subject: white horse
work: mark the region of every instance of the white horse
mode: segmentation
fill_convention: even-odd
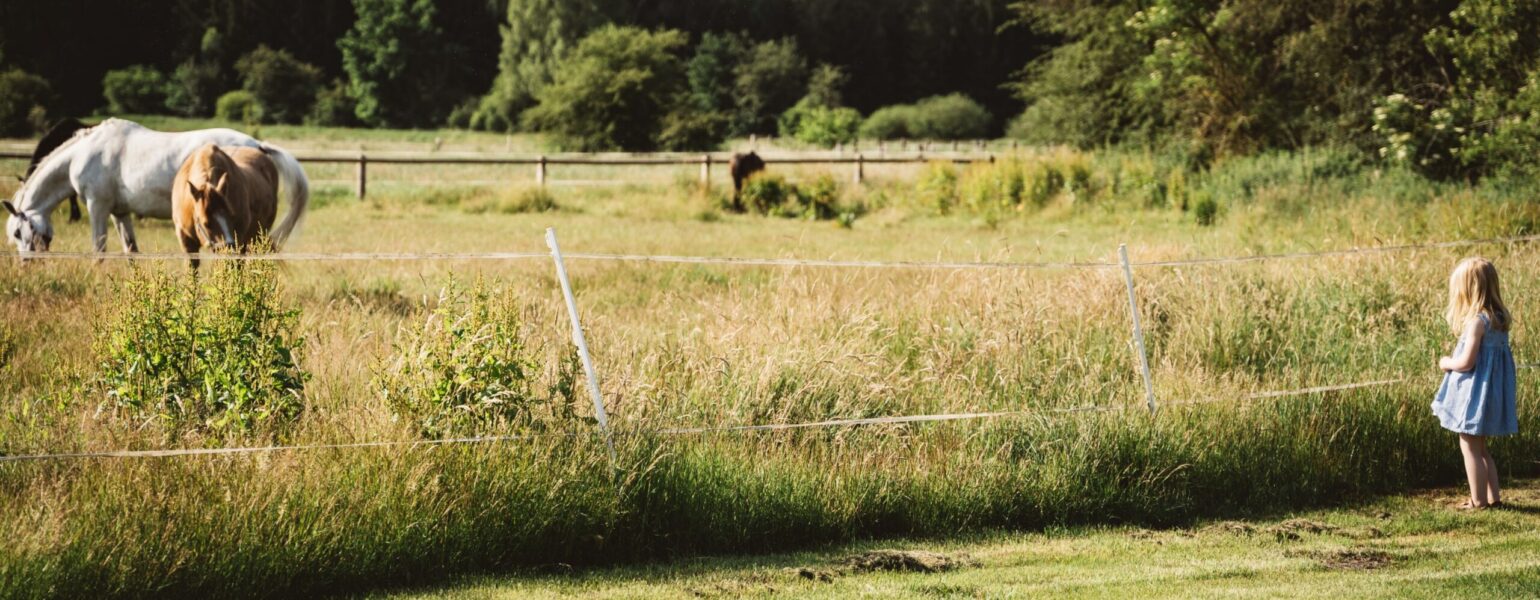
[[[23,254],[47,251],[53,237],[50,213],[74,192],[85,201],[89,213],[94,251],[105,252],[109,215],[115,224],[127,253],[139,251],[132,227],[132,215],[170,219],[172,212],[172,187],[175,176],[189,155],[206,144],[259,148],[273,160],[280,177],[280,196],[290,204],[287,214],[270,235],[275,248],[291,234],[304,213],[309,195],[309,183],[300,164],[291,153],[231,129],[212,129],[173,133],[155,131],[126,120],[108,119],[97,125],[80,131],[40,161],[11,202],[2,203],[10,214],[6,229],[7,240]]]

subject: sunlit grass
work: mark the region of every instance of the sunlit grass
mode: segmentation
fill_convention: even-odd
[[[1451,343],[1439,323],[1441,286],[1457,257],[1480,252],[1497,262],[1519,327],[1513,339],[1521,363],[1540,355],[1525,329],[1536,314],[1525,299],[1540,293],[1533,245],[1492,245],[1368,255],[1134,270],[1161,412],[1145,414],[1120,272],[1112,269],[830,269],[570,261],[570,269],[616,433],[618,459],[613,472],[598,437],[586,433],[498,445],[306,451],[214,458],[0,464],[0,536],[0,596],[165,595],[280,596],[442,580],[446,574],[555,563],[603,563],[713,552],[766,551],[869,538],[1113,523],[1179,525],[1204,517],[1323,505],[1458,478],[1458,454],[1426,410],[1438,374],[1428,365]],[[1240,159],[1205,174],[1178,174],[1158,155],[1129,151],[1095,156],[1057,150],[1021,158],[1067,170],[1089,168],[1083,191],[1063,190],[1037,206],[1004,212],[940,211],[898,174],[841,190],[868,210],[849,230],[828,223],[721,212],[722,186],[702,194],[689,178],[615,185],[552,186],[547,203],[530,201],[528,185],[383,185],[359,202],[344,185],[321,185],[315,209],[289,250],[299,252],[544,252],[543,228],[557,227],[566,252],[924,261],[1113,261],[1122,242],[1137,261],[1301,251],[1532,233],[1539,214],[1523,188],[1435,184],[1321,154]],[[415,432],[382,402],[374,377],[407,326],[423,322],[450,277],[497,283],[552,369],[571,332],[549,260],[287,264],[280,267],[283,302],[300,310],[307,408],[286,439],[298,445],[415,439]],[[148,269],[188,276],[181,263],[4,262],[0,272],[0,446],[6,454],[157,447],[162,437],[113,416],[87,384],[99,359],[89,350],[121,280]],[[658,428],[779,423],[890,415],[1019,410],[1027,414],[1002,420],[790,432],[657,435]],[[1246,401],[1255,392],[1384,379],[1401,383],[1343,393]],[[146,220],[138,228],[146,252],[175,251],[168,224]],[[1216,223],[1203,227],[1178,199],[1206,194],[1221,201]],[[85,250],[87,231],[60,220],[56,250]],[[1529,433],[1494,446],[1501,455],[1532,456],[1540,439]],[[998,175],[980,166],[960,172],[961,181]],[[1522,398],[1540,389],[1526,370],[1519,381]],[[1527,474],[1534,464],[1509,460],[1504,467]],[[1522,432],[1540,424],[1524,412]]]

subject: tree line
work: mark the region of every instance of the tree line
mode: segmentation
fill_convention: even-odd
[[[1005,133],[1032,142],[1078,145],[1137,144],[1175,147],[1200,165],[1218,155],[1337,144],[1441,178],[1532,170],[1540,121],[1540,4],[1532,0],[418,0],[149,0],[131,3],[9,1],[0,3],[0,132],[15,136],[52,116],[90,112],[168,112],[246,120],[396,127],[454,126],[499,131],[546,131],[570,148],[695,149],[748,134],[783,134],[825,146],[855,137],[957,138]]]

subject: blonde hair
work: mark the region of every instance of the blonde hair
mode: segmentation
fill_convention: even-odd
[[[1444,317],[1455,335],[1459,335],[1464,325],[1480,314],[1486,314],[1490,322],[1490,327],[1499,331],[1507,331],[1511,324],[1511,317],[1501,298],[1498,274],[1491,262],[1481,257],[1471,257],[1463,260],[1456,266],[1450,277],[1448,306]]]

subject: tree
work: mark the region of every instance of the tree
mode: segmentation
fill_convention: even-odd
[[[338,42],[344,70],[348,76],[351,94],[357,100],[356,114],[365,124],[378,127],[422,127],[440,124],[461,97],[461,91],[452,86],[454,61],[462,51],[458,45],[445,38],[435,22],[436,9],[433,0],[353,0],[358,20]]]
[[[47,81],[38,76],[14,68],[0,71],[0,137],[20,137],[29,136],[46,126],[47,108],[52,98],[52,90]]]
[[[188,116],[206,116],[212,113],[216,100],[227,88],[223,67],[223,37],[216,28],[211,27],[206,29],[200,41],[198,53],[182,62],[173,73],[168,89],[167,107],[173,111]]]
[[[731,135],[737,136],[774,131],[779,116],[797,102],[806,90],[808,70],[806,61],[799,52],[797,42],[792,37],[779,40],[763,42],[753,46],[737,69],[734,93],[736,109],[731,126]]]
[[[686,68],[692,102],[699,111],[720,114],[732,113],[736,104],[735,95],[738,68],[744,62],[752,47],[752,43],[745,34],[707,32],[702,35]]]
[[[166,77],[159,71],[146,65],[135,65],[127,68],[107,72],[103,79],[103,92],[109,104],[108,111],[117,114],[152,114],[164,112],[167,87]]]
[[[260,113],[264,121],[279,123],[300,123],[309,112],[314,103],[322,82],[322,73],[317,67],[299,61],[285,50],[274,50],[262,44],[255,50],[242,57],[236,64],[236,70],[241,74],[243,90],[250,91],[260,107]]]
[[[536,94],[552,80],[552,68],[582,37],[594,28],[607,22],[614,9],[607,0],[508,0],[506,18],[501,26],[502,48],[498,58],[498,73],[490,92],[483,97],[472,119],[472,128],[507,131],[513,129],[521,112],[534,104]]]
[[[637,28],[606,25],[584,37],[573,51],[557,61],[552,82],[537,93],[537,105],[524,113],[524,123],[532,128],[553,133],[564,146],[583,151],[608,150],[651,150],[659,146],[664,120],[669,108],[684,103],[687,91],[683,62],[676,53],[687,43],[684,33],[671,30],[653,32]]]

